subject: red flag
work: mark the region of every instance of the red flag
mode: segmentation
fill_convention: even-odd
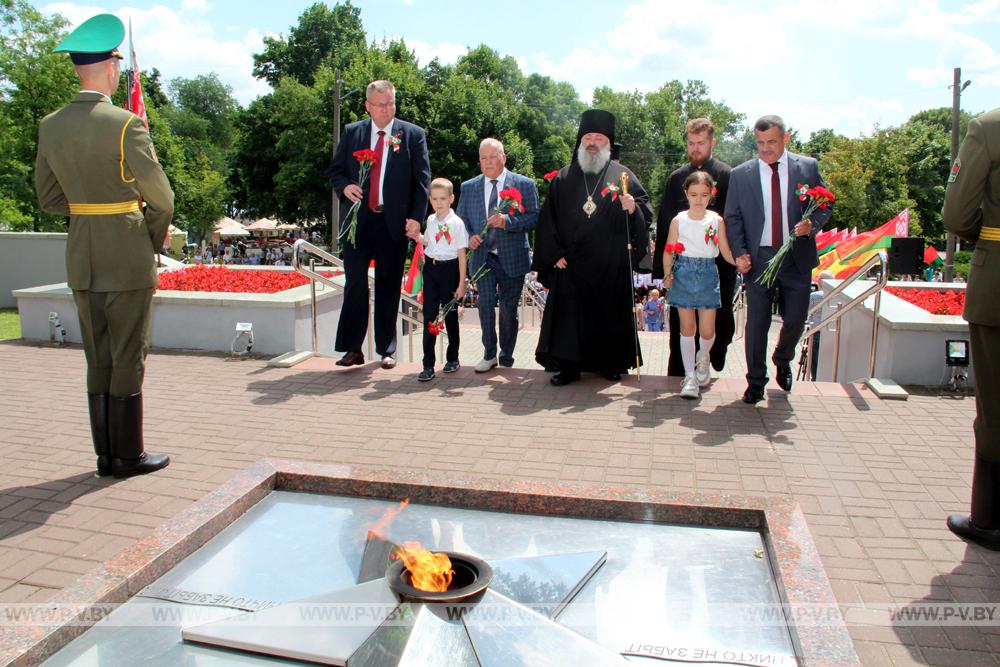
[[[138,116],[143,122],[147,129],[149,125],[144,102],[141,85],[141,80],[132,38],[131,25],[131,21],[129,21],[129,37],[131,70],[132,70],[128,94],[127,108]]]

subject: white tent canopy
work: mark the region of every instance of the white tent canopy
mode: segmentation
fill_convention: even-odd
[[[277,222],[267,218],[260,218],[245,228],[251,232],[256,231],[274,231],[277,227]]]
[[[245,237],[250,236],[250,232],[236,221],[231,221],[231,224],[220,227],[215,230],[215,233],[222,237]]]
[[[217,231],[224,227],[235,227],[237,226],[241,228],[244,226],[237,221],[227,216],[223,216],[213,224],[213,231]]]

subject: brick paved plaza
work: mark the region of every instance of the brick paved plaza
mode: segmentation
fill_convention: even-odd
[[[464,478],[590,482],[704,492],[729,492],[790,497],[802,507],[839,603],[1000,602],[1000,555],[961,542],[945,529],[946,514],[967,509],[971,475],[973,400],[948,396],[914,395],[906,402],[882,402],[860,386],[798,383],[790,396],[771,386],[768,401],[755,407],[742,404],[742,347],[734,344],[732,368],[696,403],[677,397],[677,382],[653,373],[615,386],[594,378],[565,388],[551,388],[543,371],[517,367],[476,376],[471,370],[478,347],[463,342],[463,369],[428,384],[417,383],[415,364],[384,372],[376,364],[336,371],[331,359],[313,359],[293,369],[268,368],[264,360],[229,360],[217,355],[159,351],[150,355],[145,390],[147,450],[170,453],[173,464],[159,474],[119,481],[94,477],[84,386],[84,360],[81,348],[0,342],[3,477],[0,498],[0,602],[41,602],[264,456],[452,474]],[[1000,627],[882,627],[853,625],[849,629],[864,665],[1000,665]],[[666,337],[648,333],[642,337],[651,368],[662,373]],[[475,342],[477,329],[463,328],[464,339]]]

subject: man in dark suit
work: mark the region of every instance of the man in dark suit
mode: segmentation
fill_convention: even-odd
[[[336,363],[341,366],[361,365],[365,362],[361,349],[368,325],[368,272],[371,261],[375,262],[374,331],[376,353],[382,357],[382,368],[393,368],[396,363],[396,329],[402,278],[408,244],[407,231],[418,230],[426,213],[431,176],[425,132],[422,128],[395,118],[395,88],[390,81],[379,80],[367,85],[365,106],[371,118],[347,125],[328,172],[333,189],[340,199],[340,219],[346,222],[351,205],[361,199],[355,243],[344,244],[343,255],[345,270],[345,293],[334,349],[346,354]],[[372,149],[377,157],[365,185],[359,185],[359,163],[353,153],[363,149]]]
[[[1000,281],[1000,108],[984,114],[970,121],[967,133],[949,177],[942,217],[946,228],[957,236],[976,243],[971,259],[963,316],[968,322],[974,373],[977,415],[974,424],[975,452],[970,513],[948,516],[947,525],[951,531],[992,550],[1000,551],[1000,310],[995,303]]]
[[[473,275],[485,263],[490,269],[477,283],[479,312],[484,350],[484,357],[475,367],[475,372],[486,372],[499,364],[510,368],[514,362],[513,354],[518,332],[518,304],[526,274],[530,268],[528,232],[535,227],[538,215],[538,196],[533,179],[505,170],[506,157],[502,142],[489,137],[481,142],[479,152],[482,174],[463,183],[456,213],[464,222],[469,235],[470,258],[468,275]],[[513,187],[522,194],[524,213],[496,212],[501,190]],[[494,305],[499,292],[499,358],[497,352],[497,331]],[[488,229],[485,239],[481,235],[484,226]]]
[[[782,326],[772,359],[776,367],[777,382],[782,389],[790,391],[792,384],[791,362],[804,327],[808,308],[812,269],[819,264],[814,237],[830,217],[831,208],[818,209],[810,219],[801,219],[808,201],[800,201],[794,192],[799,185],[824,185],[816,160],[784,150],[791,136],[779,116],[768,115],[760,118],[753,127],[759,155],[732,169],[725,208],[727,234],[738,269],[747,279],[748,314],[745,335],[748,386],[743,396],[743,402],[754,404],[764,399],[768,378],[765,358],[768,334],[771,322],[771,306],[777,289]],[[788,238],[795,239],[778,272],[775,285],[770,288],[757,282],[766,265]]]
[[[707,118],[694,118],[686,124],[688,163],[671,173],[667,180],[656,226],[656,246],[653,259],[653,277],[662,279],[664,275],[663,266],[663,254],[671,221],[680,211],[687,210],[688,204],[683,188],[684,181],[693,171],[706,171],[715,183],[716,193],[708,209],[723,215],[731,169],[729,165],[713,157],[712,152],[716,142],[713,123]],[[724,370],[727,351],[734,334],[735,326],[732,304],[736,281],[736,269],[720,254],[716,261],[719,273],[721,305],[716,314],[716,337],[710,353],[711,365],[718,371]],[[670,306],[669,311],[669,338],[670,352],[668,364],[668,375],[685,376],[680,347],[680,326],[677,308]]]

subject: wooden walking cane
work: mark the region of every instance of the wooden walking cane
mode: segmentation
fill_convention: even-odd
[[[641,384],[640,355],[640,350],[638,332],[638,325],[635,312],[634,293],[634,277],[632,265],[632,252],[633,248],[630,230],[627,226],[626,230],[627,240],[627,251],[629,270],[629,292],[631,317],[634,329],[634,336],[636,359],[636,364],[637,384]],[[628,194],[629,173],[623,171],[620,176],[620,183],[621,193],[623,196]],[[626,212],[626,221],[628,221],[630,213]]]

